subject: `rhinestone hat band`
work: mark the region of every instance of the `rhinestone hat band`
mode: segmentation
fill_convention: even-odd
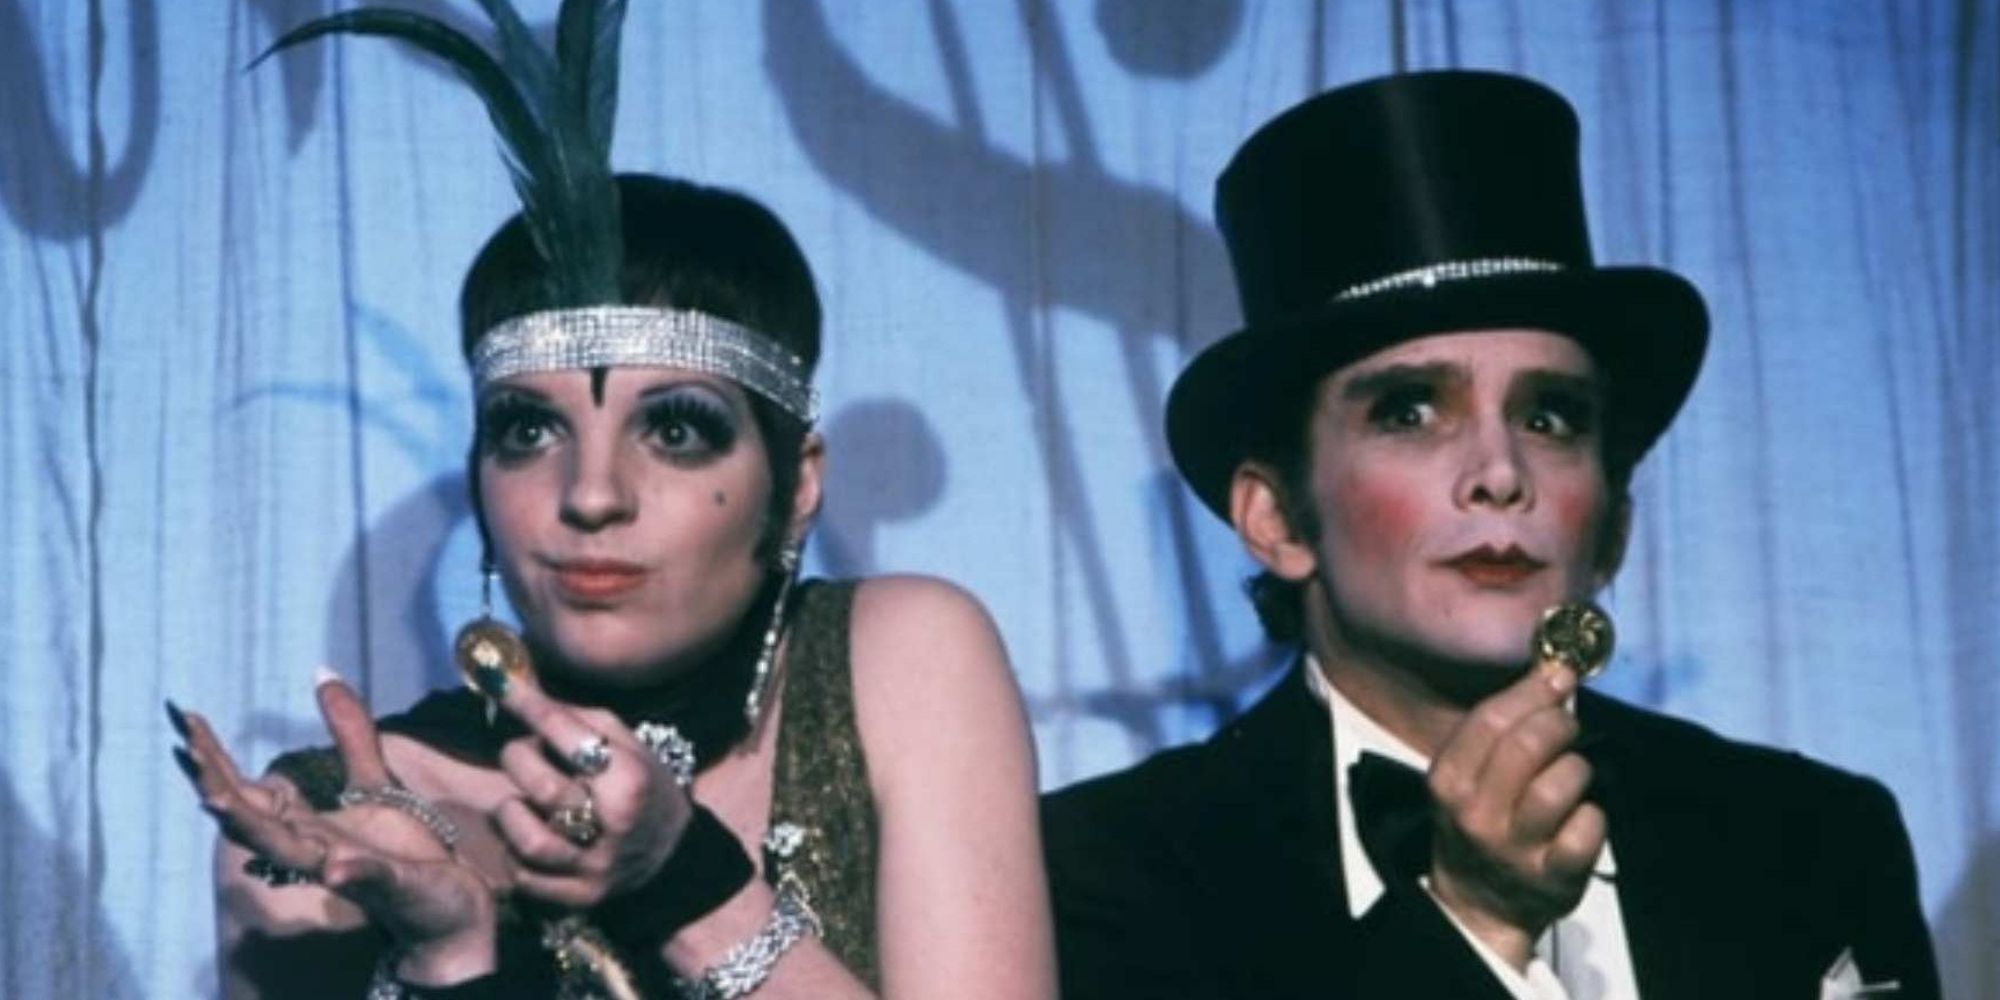
[[[475,395],[497,380],[524,373],[626,366],[684,368],[733,379],[809,425],[817,418],[817,396],[804,361],[765,335],[739,324],[699,311],[629,306],[594,306],[532,313],[506,320],[490,329],[475,346],[471,359]]]
[[[1542,273],[1563,271],[1565,266],[1555,262],[1532,258],[1502,257],[1442,262],[1393,274],[1349,287],[1333,296],[1332,301],[1345,301],[1412,287],[1431,288],[1443,282],[1525,273]]]

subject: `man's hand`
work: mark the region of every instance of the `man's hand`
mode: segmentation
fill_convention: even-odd
[[[1465,926],[1518,969],[1526,968],[1537,936],[1578,904],[1607,834],[1603,810],[1583,798],[1591,777],[1591,766],[1571,748],[1579,729],[1565,702],[1578,683],[1573,673],[1559,665],[1541,662],[1511,686],[1475,706],[1440,750],[1429,772],[1429,787],[1437,806],[1430,880],[1431,893]]]

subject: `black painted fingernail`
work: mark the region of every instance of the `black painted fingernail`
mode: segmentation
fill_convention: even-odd
[[[199,780],[200,767],[186,748],[177,746],[172,749],[173,756],[177,765],[190,780]]]
[[[165,699],[163,704],[170,723],[177,733],[184,739],[189,739],[190,730],[184,712],[169,699]]]

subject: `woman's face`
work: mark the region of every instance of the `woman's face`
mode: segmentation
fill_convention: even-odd
[[[1340,369],[1322,381],[1311,431],[1313,504],[1321,527],[1314,554],[1328,597],[1329,637],[1335,647],[1414,655],[1428,661],[1517,668],[1526,661],[1533,625],[1549,605],[1590,596],[1606,582],[1613,567],[1604,529],[1613,512],[1598,442],[1600,390],[1595,364],[1574,340],[1538,330],[1493,330],[1431,336],[1399,344]]]
[[[766,450],[744,390],[727,379],[682,369],[610,368],[595,394],[591,372],[579,370],[518,375],[493,384],[480,397],[480,497],[507,592],[530,638],[578,671],[605,682],[641,684],[671,676],[714,651],[744,615],[764,575],[756,554],[767,529],[771,483]]]

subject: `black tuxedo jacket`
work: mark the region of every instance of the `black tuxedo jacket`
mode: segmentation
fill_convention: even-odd
[[[1504,989],[1418,885],[1394,885],[1359,921],[1348,916],[1335,825],[1329,721],[1297,666],[1261,703],[1203,743],[1161,752],[1131,769],[1049,794],[1043,805],[1044,834],[1054,899],[1063,995],[1067,998],[1507,998]],[[1937,975],[1907,837],[1892,796],[1879,784],[1794,755],[1729,741],[1701,728],[1585,692],[1576,706],[1617,858],[1617,891],[1638,985],[1645,1000],[1817,999],[1821,977],[1844,948],[1852,948],[1866,981],[1900,980],[1904,999],[1937,997]]]

